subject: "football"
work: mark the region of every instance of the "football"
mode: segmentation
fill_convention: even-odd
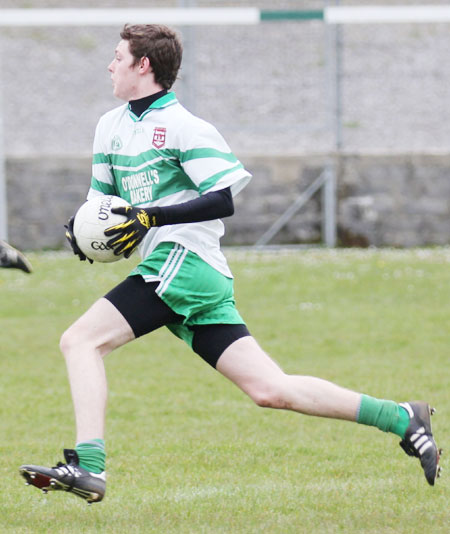
[[[120,197],[109,195],[100,195],[88,200],[80,207],[75,216],[74,223],[74,233],[78,246],[85,255],[90,259],[97,262],[105,263],[109,263],[117,261],[123,258],[123,254],[119,255],[115,255],[113,249],[106,244],[112,238],[104,235],[104,230],[127,219],[124,215],[111,213],[111,209],[116,207],[129,205],[129,203]]]

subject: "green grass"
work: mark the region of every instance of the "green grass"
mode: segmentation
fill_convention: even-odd
[[[64,362],[57,348],[61,332],[94,301],[124,277],[135,263],[130,261],[107,265],[81,263],[67,254],[29,254],[36,271],[30,276],[13,270],[0,269],[0,399],[0,531],[10,533],[124,533],[192,534],[241,533],[449,533],[449,479],[446,472],[433,489],[427,485],[417,460],[407,457],[397,445],[398,438],[375,429],[348,423],[259,408],[164,329],[134,342],[108,356],[106,363],[110,390],[107,427],[108,489],[104,502],[89,507],[77,497],[53,492],[45,497],[34,488],[26,488],[17,473],[21,463],[53,464],[61,458],[61,448],[74,446],[73,415]],[[450,433],[449,319],[450,315],[450,249],[398,251],[318,250],[262,253],[229,250],[227,254],[236,277],[237,306],[260,344],[290,373],[316,375],[371,395],[398,400],[426,399],[438,408],[433,427],[437,441],[444,449]]]

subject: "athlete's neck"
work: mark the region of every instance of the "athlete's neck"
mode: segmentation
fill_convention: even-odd
[[[135,100],[130,100],[129,103],[132,112],[138,117],[139,117],[148,109],[151,104],[169,92],[165,88],[163,90],[148,96]]]

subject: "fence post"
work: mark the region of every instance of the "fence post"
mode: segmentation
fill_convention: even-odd
[[[325,169],[325,179],[322,191],[322,233],[323,239],[327,247],[334,248],[336,245],[337,238],[336,225],[336,174],[335,167],[330,163]]]
[[[7,241],[8,239],[8,222],[6,188],[6,165],[5,160],[4,139],[3,135],[4,125],[3,115],[4,111],[3,100],[3,88],[0,83],[0,239]],[[1,49],[0,52],[0,73],[1,71],[1,62],[2,64],[1,55]]]

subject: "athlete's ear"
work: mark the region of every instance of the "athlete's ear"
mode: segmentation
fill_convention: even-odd
[[[145,56],[141,58],[139,64],[139,69],[142,73],[151,72],[152,70],[149,58]]]

